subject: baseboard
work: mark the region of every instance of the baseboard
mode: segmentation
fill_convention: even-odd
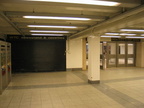
[[[93,80],[88,80],[88,83],[91,84],[99,84],[100,82],[100,80],[92,81]]]
[[[67,71],[82,71],[82,68],[67,68]]]

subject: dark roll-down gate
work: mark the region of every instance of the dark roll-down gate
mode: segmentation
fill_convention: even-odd
[[[12,68],[13,72],[44,72],[61,71],[65,71],[66,69],[66,57],[65,53],[66,49],[66,38],[64,37],[32,37],[34,38],[28,37],[18,37],[18,38],[10,36],[8,39],[11,42],[12,46]]]

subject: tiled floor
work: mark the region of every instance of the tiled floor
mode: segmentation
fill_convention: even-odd
[[[0,97],[0,108],[144,108],[144,69],[142,68],[109,68],[111,69],[101,70],[101,83],[99,84],[88,84],[87,81],[87,72],[85,71],[74,71],[62,72],[42,73],[28,73],[14,74],[12,78],[12,81],[7,88]]]

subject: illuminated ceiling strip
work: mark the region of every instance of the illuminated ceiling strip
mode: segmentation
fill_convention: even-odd
[[[100,37],[109,37],[112,38],[110,37],[115,38],[120,38],[122,36],[107,36],[104,35]]]
[[[82,4],[95,5],[109,6],[116,6],[120,4],[120,3],[117,2],[107,1],[93,0],[23,0],[26,1],[33,1],[46,2],[52,2],[65,3],[69,3]]]
[[[139,38],[144,38],[144,37],[125,37],[128,38],[136,38],[141,39]]]
[[[104,33],[107,35],[119,35],[119,33]]]
[[[68,31],[50,31],[38,30],[30,30],[30,32],[37,32],[50,33],[71,33]]]
[[[26,27],[36,27],[49,28],[78,28],[75,26],[60,26],[48,25],[29,25]]]
[[[107,35],[116,35],[127,36],[125,35],[130,36],[135,36],[136,34],[124,33],[104,33]]]
[[[131,36],[135,36],[137,34],[133,34],[125,33],[121,33],[118,35],[126,36],[124,35]]]
[[[92,20],[90,18],[86,18],[74,17],[62,17],[48,16],[23,16],[23,18],[36,19],[51,19],[55,20],[53,19],[58,20],[76,20],[85,21]]]
[[[129,31],[140,32],[144,32],[144,30],[140,29],[121,29],[121,31]]]
[[[30,35],[37,36],[65,36],[62,34],[32,34]]]

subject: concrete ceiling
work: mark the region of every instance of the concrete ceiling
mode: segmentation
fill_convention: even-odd
[[[63,35],[70,37],[68,38],[81,38],[86,37],[90,35],[103,35],[107,32],[116,33],[114,32],[121,33],[134,33],[138,34],[135,36],[141,36],[139,35],[144,34],[144,32],[121,32],[120,29],[125,28],[144,29],[144,6],[142,0],[104,0],[107,1],[113,1],[118,2],[121,4],[117,6],[108,6],[88,5],[76,4],[64,3],[42,2],[33,1],[17,0],[1,0],[0,3],[0,33],[6,35],[23,35],[23,36],[33,34],[29,31],[32,30],[45,30],[66,31],[70,31],[70,33],[67,33]],[[92,20],[84,21],[79,21],[52,19],[27,19],[22,17],[26,15],[45,16],[52,16],[73,17],[78,17],[89,18]],[[68,26],[77,26],[77,28],[38,28],[34,27],[34,28],[27,27],[27,25],[47,25]]]

